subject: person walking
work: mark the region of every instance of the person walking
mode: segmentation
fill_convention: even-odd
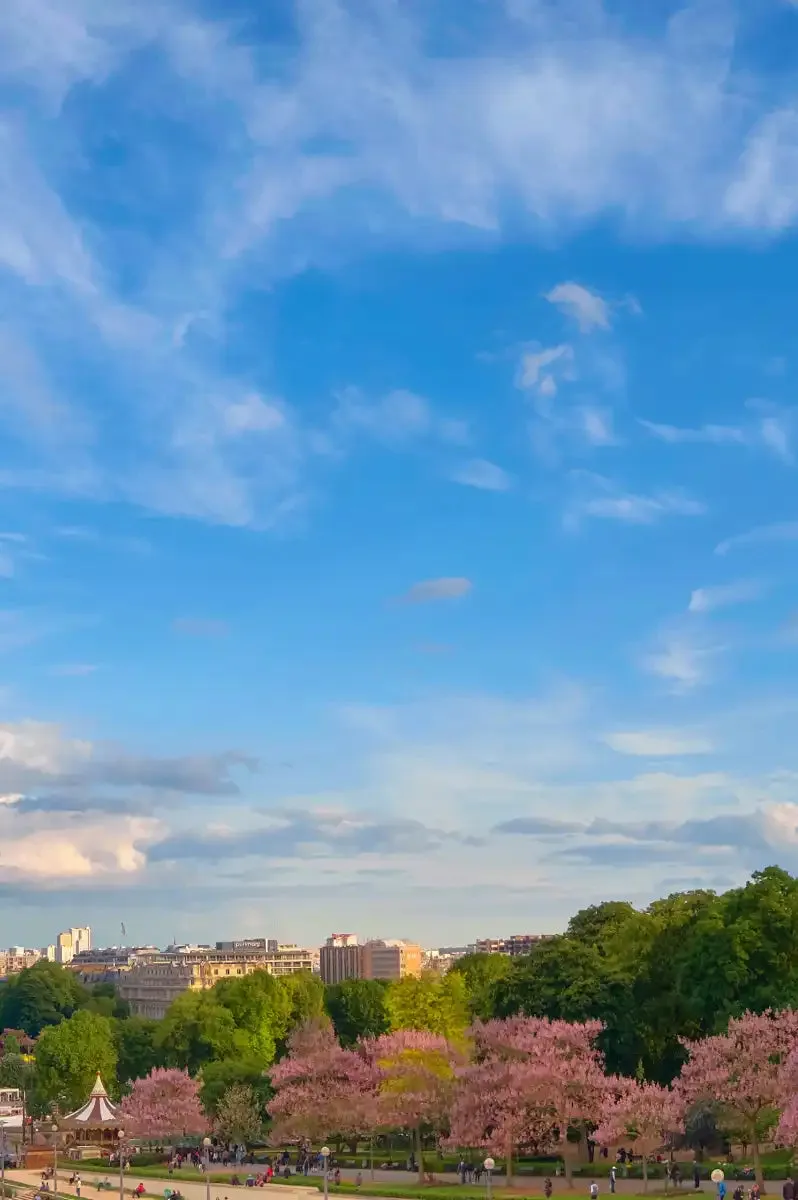
[[[616,1190],[616,1181],[617,1173],[615,1164],[613,1164],[610,1169],[609,1177],[610,1185],[610,1190],[611,1194],[615,1194]]]
[[[694,1189],[699,1191],[700,1187],[700,1183],[701,1179],[700,1174],[700,1169],[698,1163],[695,1163],[693,1169],[693,1175]]]
[[[597,1200],[599,1192],[598,1185],[595,1181],[591,1181],[589,1192],[590,1196],[590,1200]]]
[[[783,1200],[794,1200],[795,1196],[795,1191],[792,1179],[788,1178],[783,1185],[782,1190],[782,1194]]]
[[[74,1182],[74,1185],[77,1198],[80,1200],[81,1194],[81,1178],[79,1174],[76,1174]]]

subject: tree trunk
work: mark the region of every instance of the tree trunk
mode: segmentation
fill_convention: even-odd
[[[567,1186],[569,1190],[573,1189],[572,1163],[569,1156],[568,1149],[568,1145],[566,1140],[563,1150],[564,1173]]]
[[[423,1186],[424,1180],[423,1153],[422,1144],[421,1129],[420,1125],[416,1127],[415,1134],[417,1157],[418,1183]]]
[[[508,1188],[513,1186],[513,1146],[512,1139],[508,1138],[506,1149],[506,1175],[505,1184]]]
[[[760,1188],[761,1194],[765,1194],[765,1187],[761,1161],[759,1144],[756,1132],[753,1133],[751,1144],[752,1154],[754,1165],[755,1179]]]
[[[369,1145],[370,1161],[370,1177],[373,1182],[375,1177],[374,1168],[374,1137],[372,1132],[370,1139]]]
[[[646,1154],[642,1154],[643,1189],[644,1193],[648,1191],[648,1182],[647,1159]]]

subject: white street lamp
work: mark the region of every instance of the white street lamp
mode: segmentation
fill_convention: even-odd
[[[484,1167],[486,1174],[486,1188],[487,1200],[491,1200],[492,1188],[492,1172],[495,1167],[495,1160],[491,1157],[487,1157],[484,1161]]]
[[[323,1172],[324,1194],[325,1200],[328,1200],[328,1162],[330,1154],[330,1148],[326,1145],[321,1148],[321,1153],[323,1161]]]
[[[125,1134],[124,1130],[120,1128],[117,1133],[119,1156],[119,1200],[124,1200],[124,1142]]]
[[[58,1145],[57,1134],[58,1136],[58,1126],[54,1121],[51,1127],[53,1135],[53,1190],[56,1197],[58,1192],[58,1163],[57,1159]]]
[[[210,1138],[206,1136],[203,1140],[205,1173],[206,1177],[206,1200],[211,1200],[210,1165],[210,1150],[212,1143]]]

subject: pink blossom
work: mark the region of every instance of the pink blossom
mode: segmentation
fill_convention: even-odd
[[[135,1136],[153,1138],[173,1138],[191,1134],[207,1133],[208,1123],[199,1101],[199,1084],[184,1071],[174,1068],[154,1068],[147,1077],[135,1080],[131,1093],[122,1100],[121,1110],[126,1132]]]
[[[602,1027],[599,1022],[573,1023],[542,1018],[517,1017],[477,1024],[472,1031],[476,1061],[459,1074],[459,1083],[452,1113],[450,1144],[491,1149],[507,1158],[508,1178],[512,1173],[512,1158],[517,1149],[539,1150],[559,1144],[566,1166],[566,1176],[571,1183],[571,1168],[567,1137],[570,1128],[598,1118],[604,1091],[603,1058],[593,1044]]]
[[[636,1152],[643,1156],[644,1190],[647,1190],[647,1156],[664,1145],[672,1134],[683,1130],[683,1101],[680,1095],[671,1089],[652,1083],[641,1083],[631,1079],[617,1078],[608,1081],[598,1126],[592,1136],[599,1145],[632,1144]]]
[[[373,1129],[377,1122],[377,1070],[367,1057],[356,1051],[341,1048],[329,1024],[309,1024],[297,1030],[289,1041],[289,1055],[271,1069],[271,1081],[276,1093],[267,1108],[273,1120],[272,1141],[282,1142],[304,1138],[315,1140],[332,1134],[357,1135]]]
[[[746,1013],[729,1021],[727,1033],[715,1035],[696,1042],[683,1042],[689,1055],[676,1086],[686,1106],[703,1099],[714,1102],[729,1127],[739,1129],[751,1146],[757,1182],[764,1188],[758,1144],[764,1127],[775,1120],[776,1110],[783,1100],[792,1062],[791,1053],[798,1045],[798,1013],[790,1011],[775,1013],[769,1011],[761,1014]],[[788,1138],[791,1117],[784,1128],[783,1135]]]

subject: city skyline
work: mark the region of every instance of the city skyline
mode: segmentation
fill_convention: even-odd
[[[89,923],[98,942],[196,941],[227,934],[321,943],[330,927],[393,934],[433,947],[519,930],[557,932],[580,907],[611,898],[644,904],[672,890],[731,887],[770,862],[798,870],[798,748],[793,734],[798,633],[798,418],[793,303],[797,263],[798,4],[670,0],[655,9],[603,1],[320,0],[316,3],[42,0],[33,22],[25,0],[0,4],[0,230],[0,495],[0,926],[16,941],[43,946],[66,919]]]

